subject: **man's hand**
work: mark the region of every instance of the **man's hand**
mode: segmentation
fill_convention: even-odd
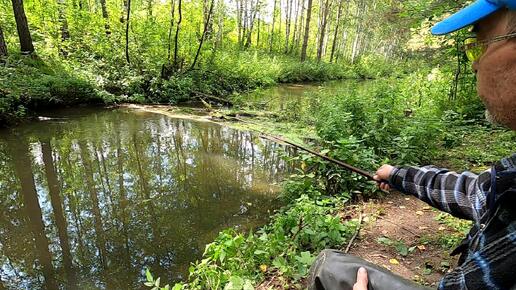
[[[394,169],[394,167],[390,165],[386,164],[380,167],[376,172],[376,173],[373,177],[375,180],[379,182],[379,188],[385,191],[389,191],[390,190],[390,186],[386,182],[389,178],[391,173]]]
[[[366,290],[368,289],[367,284],[368,286],[368,279],[367,272],[365,268],[361,267],[362,268],[359,268],[357,275],[357,282],[354,284],[353,289],[354,290]]]

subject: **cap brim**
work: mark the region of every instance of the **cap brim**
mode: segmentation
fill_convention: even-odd
[[[502,7],[495,4],[491,3],[486,0],[477,0],[477,1],[442,21],[436,24],[431,30],[432,34],[437,35],[442,35],[450,33],[475,23],[502,8]]]

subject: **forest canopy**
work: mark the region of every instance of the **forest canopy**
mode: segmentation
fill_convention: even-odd
[[[432,55],[442,63],[446,63],[454,53],[453,46],[448,50],[439,50],[450,45],[447,38],[429,37],[428,27],[446,12],[460,5],[457,1],[412,0],[408,1],[362,0],[194,0],[56,0],[52,1],[22,0],[0,0],[0,56],[3,60],[0,93],[3,97],[0,107],[0,120],[9,120],[26,114],[26,110],[43,106],[116,101],[158,103],[175,103],[188,100],[197,95],[227,96],[236,93],[281,82],[320,81],[347,78],[369,78],[393,73],[392,68],[399,67],[399,71],[416,69],[417,65],[406,63],[408,58]]]

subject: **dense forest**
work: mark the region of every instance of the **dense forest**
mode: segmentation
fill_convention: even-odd
[[[33,288],[138,289],[147,286],[151,289],[303,289],[310,266],[321,249],[351,247],[363,224],[373,224],[387,215],[390,204],[412,211],[405,198],[396,199],[379,191],[376,184],[319,158],[261,139],[268,134],[279,136],[373,173],[382,163],[419,165],[431,163],[459,170],[483,171],[493,162],[516,150],[516,134],[484,120],[484,106],[475,93],[475,77],[460,47],[467,30],[440,37],[430,36],[430,27],[468,1],[445,0],[53,0],[0,0],[0,127],[9,127],[0,131],[0,289]],[[418,284],[434,285],[430,275],[447,273],[453,260],[446,253],[460,242],[469,223],[425,209],[402,221],[407,226],[426,216],[438,226],[422,236],[413,235],[418,226],[393,237],[382,232],[373,238],[372,245],[392,268],[412,258]],[[376,203],[376,211],[361,219],[366,202]],[[438,257],[431,263],[418,257],[425,254]],[[192,119],[223,124],[195,123]],[[284,97],[296,90],[297,96]]]
[[[427,29],[434,21],[434,16],[459,5],[456,1],[378,1],[342,0],[210,1],[140,1],[134,0],[114,1],[58,0],[49,2],[33,1],[3,1],[0,10],[0,57],[2,58],[0,92],[2,99],[0,110],[2,122],[25,116],[27,110],[52,105],[68,105],[77,103],[120,102],[175,103],[206,95],[227,97],[231,94],[283,82],[316,81],[347,78],[370,78],[389,71],[392,66],[401,66],[398,71],[416,69],[418,64],[403,65],[394,63],[415,55],[422,57],[443,53],[438,50],[441,45],[448,45],[445,39],[429,39]]]

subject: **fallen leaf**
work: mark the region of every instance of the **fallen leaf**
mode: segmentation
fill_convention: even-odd
[[[409,201],[411,199],[409,198],[405,198],[406,201]]]
[[[441,226],[437,229],[440,231],[444,231],[445,229],[445,227]]]
[[[422,211],[416,211],[416,215],[419,215],[420,216],[424,214]]]
[[[431,207],[429,206],[425,206],[424,205],[423,210],[431,210]]]
[[[429,228],[426,226],[421,226],[417,228],[420,230],[424,230]]]
[[[399,206],[400,209],[405,209],[407,207],[403,206]]]
[[[426,250],[426,249],[425,245],[418,245],[417,248],[422,251]]]
[[[389,263],[395,265],[399,265],[399,261],[396,259],[393,258],[389,260]]]

